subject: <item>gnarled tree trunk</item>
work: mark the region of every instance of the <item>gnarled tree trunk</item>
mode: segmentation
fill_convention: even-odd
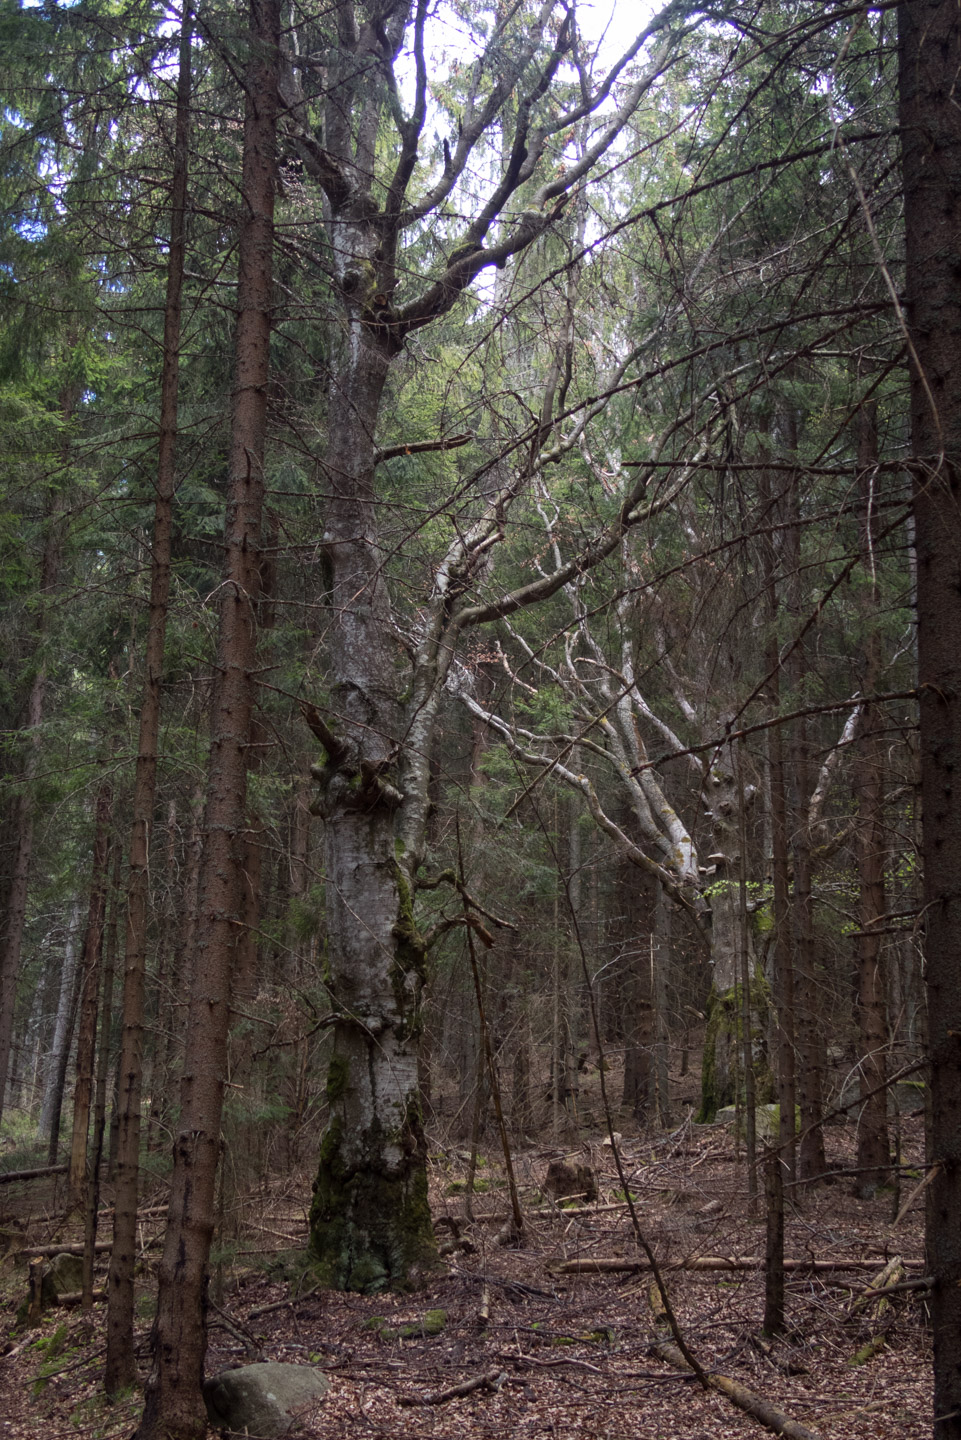
[[[374,228],[357,224],[345,236],[340,282],[346,317],[345,332],[332,362],[331,433],[323,471],[330,498],[323,537],[330,575],[328,650],[332,698],[326,764],[314,768],[321,792],[315,807],[325,824],[329,983],[337,1014],[327,1086],[330,1113],[310,1215],[311,1249],[320,1274],[337,1287],[368,1291],[406,1283],[417,1266],[433,1255],[417,1072],[424,951],[413,918],[413,875],[395,820],[402,797],[395,784],[400,721],[396,656],[374,507],[374,433],[390,355],[389,345],[362,318],[367,297],[355,297],[354,267],[377,247]]]

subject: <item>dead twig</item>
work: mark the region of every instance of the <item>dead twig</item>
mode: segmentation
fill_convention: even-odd
[[[248,1314],[248,1321],[279,1310],[288,1307],[294,1308],[298,1304],[313,1295],[322,1287],[317,1283],[296,1297],[285,1297],[284,1299],[254,1308]]]
[[[539,1360],[524,1352],[502,1355],[501,1358],[514,1364],[519,1364],[539,1368],[556,1368],[568,1366],[603,1375],[605,1371],[600,1367],[573,1357],[565,1357],[554,1360]]]
[[[247,1357],[256,1363],[262,1362],[264,1358],[263,1350],[253,1335],[241,1322],[233,1320],[223,1309],[210,1299],[209,1305],[219,1318],[210,1324],[222,1326],[243,1345]]]
[[[940,1166],[936,1163],[911,1191],[899,1210],[893,1222],[893,1226],[897,1226],[902,1221],[914,1202],[927,1186],[931,1184],[939,1172]]]

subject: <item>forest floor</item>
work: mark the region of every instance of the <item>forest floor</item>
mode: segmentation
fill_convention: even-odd
[[[313,1290],[295,1256],[303,1241],[311,1177],[291,1175],[245,1197],[215,1280],[207,1373],[259,1359],[319,1365],[331,1388],[295,1433],[308,1437],[468,1440],[513,1436],[574,1440],[718,1440],[766,1433],[755,1419],[651,1353],[659,1335],[649,1302],[650,1273],[562,1273],[565,1261],[638,1256],[609,1146],[587,1142],[572,1152],[533,1147],[514,1157],[529,1217],[522,1245],[509,1249],[496,1241],[508,1206],[500,1169],[489,1150],[472,1222],[465,1217],[466,1151],[438,1151],[431,1164],[434,1219],[450,1217],[466,1247],[447,1257],[436,1277],[414,1294],[367,1297]],[[786,1256],[861,1267],[791,1271],[787,1278],[787,1332],[774,1343],[761,1337],[765,1285],[761,1266],[725,1271],[688,1268],[695,1256],[764,1256],[763,1200],[754,1214],[748,1202],[746,1168],[729,1127],[686,1125],[669,1134],[623,1137],[620,1150],[641,1225],[657,1256],[686,1342],[705,1371],[727,1375],[824,1440],[918,1440],[931,1434],[931,1345],[921,1293],[908,1288],[851,1314],[852,1304],[892,1255],[903,1255],[909,1278],[922,1276],[922,1194],[917,1194],[895,1226],[891,1191],[862,1202],[845,1175],[800,1190],[786,1217]],[[5,1260],[0,1271],[0,1440],[111,1440],[132,1432],[139,1397],[106,1406],[99,1387],[104,1347],[104,1310],[50,1309],[33,1330],[15,1328],[15,1310],[25,1294],[28,1249]],[[55,1193],[32,1184],[0,1191],[4,1222],[27,1234],[29,1247],[73,1237],[56,1213]],[[571,1211],[546,1205],[539,1194],[549,1160],[565,1153],[596,1170],[601,1190],[596,1205]],[[146,1374],[156,1238],[163,1217],[144,1219],[139,1348]],[[916,1174],[904,1177],[899,1209],[923,1174],[921,1120],[904,1121],[903,1160]],[[854,1125],[828,1127],[829,1164],[843,1171],[854,1165]],[[874,1339],[871,1357],[853,1364],[856,1353]]]

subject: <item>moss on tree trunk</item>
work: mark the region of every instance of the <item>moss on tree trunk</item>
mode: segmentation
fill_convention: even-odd
[[[400,1134],[387,1136],[375,1119],[354,1158],[348,1158],[339,1117],[332,1120],[323,1139],[320,1162],[310,1213],[310,1251],[318,1278],[332,1288],[372,1293],[386,1289],[409,1288],[436,1263],[427,1191],[423,1134],[419,1116],[411,1106]]]
[[[696,1123],[711,1123],[719,1109],[745,1100],[743,1068],[743,1030],[741,986],[736,984],[722,992],[712,989],[708,1004],[708,1015],[702,1062],[701,1106]],[[751,985],[751,1044],[755,1081],[756,1104],[769,1103],[774,1097],[774,1084],[769,1065],[766,1043],[769,1005],[769,989],[757,966]]]

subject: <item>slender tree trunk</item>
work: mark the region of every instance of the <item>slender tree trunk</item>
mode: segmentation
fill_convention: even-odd
[[[766,1204],[765,1304],[763,1330],[767,1335],[777,1335],[783,1332],[785,1313],[783,1163],[777,1152],[765,1148],[763,1162]]]
[[[735,761],[738,781],[738,903],[739,961],[741,992],[741,1029],[744,1081],[746,1161],[748,1169],[748,1199],[751,1212],[755,1212],[757,1201],[756,1090],[755,1061],[755,1042],[762,1032],[755,1033],[752,997],[753,987],[751,929],[748,907],[747,882],[747,836],[745,792],[743,777],[743,745],[739,744],[732,757]]]
[[[802,1132],[798,1144],[798,1172],[801,1179],[823,1173],[826,1167],[823,1132],[823,1079],[824,1057],[823,1026],[819,997],[812,889],[812,848],[810,818],[811,775],[810,748],[807,720],[803,717],[794,722],[790,751],[794,795],[792,840],[794,879],[792,914],[795,967],[796,1088]],[[785,543],[788,577],[789,610],[796,629],[803,623],[806,602],[801,581],[801,521],[797,476],[792,476],[787,493],[787,525]],[[796,703],[800,703],[807,672],[807,660],[803,643],[795,644],[789,665]],[[797,450],[797,424],[794,412],[787,412],[785,424],[790,452]]]
[[[801,1179],[821,1174],[826,1170],[823,1130],[823,1023],[819,998],[812,890],[812,866],[809,809],[810,794],[807,725],[803,718],[796,722],[793,749],[793,765],[796,788],[795,826],[793,852],[794,870],[794,890],[792,912],[796,964],[795,975],[797,1055],[797,1094],[800,1113],[801,1134],[798,1144],[798,1169]]]
[[[744,1099],[742,1002],[745,967],[751,975],[755,964],[752,937],[744,933],[741,921],[740,893],[741,855],[740,813],[751,798],[740,784],[731,743],[726,741],[713,755],[708,779],[714,852],[709,858],[715,867],[711,899],[711,944],[712,982],[702,1069],[702,1121],[710,1121],[718,1109]],[[754,1002],[751,1003],[751,1031],[756,1030],[763,1018]]]
[[[105,931],[100,1036],[97,1058],[92,1140],[89,1154],[85,1192],[83,1273],[82,1283],[83,1309],[91,1309],[93,1302],[93,1283],[100,1189],[100,1176],[105,1126],[107,1086],[110,1057],[114,983],[117,951],[117,910],[120,903],[121,857],[119,846],[115,844],[110,903],[110,921]]]
[[[915,0],[899,5],[900,93],[906,225],[906,290],[911,341],[911,421],[914,473],[925,917],[931,1102],[930,1155],[937,1168],[927,1192],[928,1269],[934,1278],[931,1301],[934,1338],[934,1411],[936,1440],[961,1438],[961,877],[961,520],[961,270],[957,259],[961,226],[961,115],[956,92],[961,63],[961,28],[956,5],[948,0]]]
[[[662,884],[657,880],[651,950],[649,959],[650,971],[650,989],[653,1014],[653,1064],[650,1072],[651,1112],[662,1127],[668,1128],[672,1122],[669,1075],[670,1043],[667,1002],[667,979],[671,958],[673,907]]]
[[[771,843],[771,868],[773,933],[773,993],[776,1015],[776,1075],[779,1110],[778,1159],[782,1170],[778,1192],[783,1205],[783,1189],[796,1181],[797,1146],[796,1141],[795,1030],[794,977],[790,908],[790,863],[783,733],[780,725],[774,725],[768,733],[768,766]],[[765,595],[769,635],[765,663],[769,677],[768,698],[771,715],[776,717],[780,708],[781,676],[777,624],[780,608],[777,579],[777,552],[772,538],[764,546]],[[769,526],[776,522],[770,473],[762,472],[762,496]]]
[[[185,1003],[182,996],[194,957],[200,907],[200,871],[203,846],[202,817],[203,795],[199,786],[191,804],[192,819],[184,859],[180,922],[171,952],[171,961],[165,988],[158,996],[158,1018],[161,1035],[157,1038],[161,1056],[155,1058],[150,1099],[150,1123],[148,1129],[148,1144],[156,1146],[175,1102],[175,1090],[181,1069],[183,1020],[185,1015]]]
[[[247,755],[255,693],[256,637],[255,608],[263,500],[272,295],[273,222],[280,26],[278,0],[252,0],[246,85],[235,380],[230,446],[225,575],[220,598],[218,661],[205,813],[201,889],[202,901],[186,1037],[181,1113],[174,1145],[174,1168],[153,1338],[153,1365],[137,1440],[201,1440],[207,1431],[202,1389],[206,1345],[205,1316],[208,1260],[213,1227],[228,1038],[231,982],[242,910],[242,854],[246,820]]]
[[[43,551],[40,586],[41,606],[37,622],[36,641],[38,648],[37,668],[29,692],[26,711],[27,749],[12,827],[15,849],[2,933],[0,937],[0,1117],[3,1111],[16,1005],[16,990],[26,918],[29,880],[33,850],[34,812],[33,782],[39,758],[40,728],[43,718],[47,679],[46,663],[41,650],[46,627],[47,606],[58,577],[61,548],[61,523],[55,501],[51,508]]]
[[[855,768],[855,785],[858,807],[857,853],[859,882],[858,997],[859,1066],[862,1101],[858,1114],[857,1192],[866,1199],[890,1176],[890,1149],[887,1118],[886,1069],[887,1023],[880,928],[885,914],[883,716],[878,705],[867,703],[862,723]],[[876,689],[881,669],[881,641],[879,631],[880,594],[876,576],[875,525],[870,497],[877,452],[874,406],[859,413],[859,460],[862,509],[861,550],[866,583],[862,592],[862,622],[865,627],[862,692],[868,696]]]
[[[148,991],[145,985],[144,1008],[144,1040],[153,1031],[153,1041],[149,1048],[144,1043],[142,1094],[149,1097],[149,1112],[146,1118],[146,1145],[148,1150],[157,1147],[159,1099],[165,1082],[164,1049],[162,1025],[163,1001],[165,995],[175,988],[171,982],[171,957],[176,948],[177,915],[176,890],[178,827],[176,802],[170,801],[167,810],[164,896],[156,908],[156,956],[154,980]],[[152,991],[153,1004],[149,1003]]]
[[[46,1138],[54,1158],[50,1163],[56,1163],[56,1153],[59,1136],[59,1120],[69,1052],[73,1029],[74,1011],[77,988],[77,963],[81,940],[80,924],[82,911],[79,901],[74,907],[65,938],[63,962],[53,1036],[44,1077],[44,1091],[37,1138]]]
[[[191,11],[188,3],[182,16],[171,198],[171,221],[167,276],[157,481],[151,551],[151,586],[129,851],[120,1057],[118,1063],[118,1089],[114,1228],[108,1284],[107,1348],[103,1383],[109,1396],[136,1382],[137,1373],[133,1347],[135,1254],[143,1069],[144,1007],[149,896],[149,840],[154,811],[161,711],[161,693],[170,581],[178,401],[181,301],[184,265],[191,75]]]
[[[86,1173],[90,1114],[93,1094],[95,1047],[107,891],[112,807],[112,787],[105,782],[100,785],[95,808],[95,824],[89,908],[81,965],[81,982],[68,1184],[70,1205],[82,1205]]]

